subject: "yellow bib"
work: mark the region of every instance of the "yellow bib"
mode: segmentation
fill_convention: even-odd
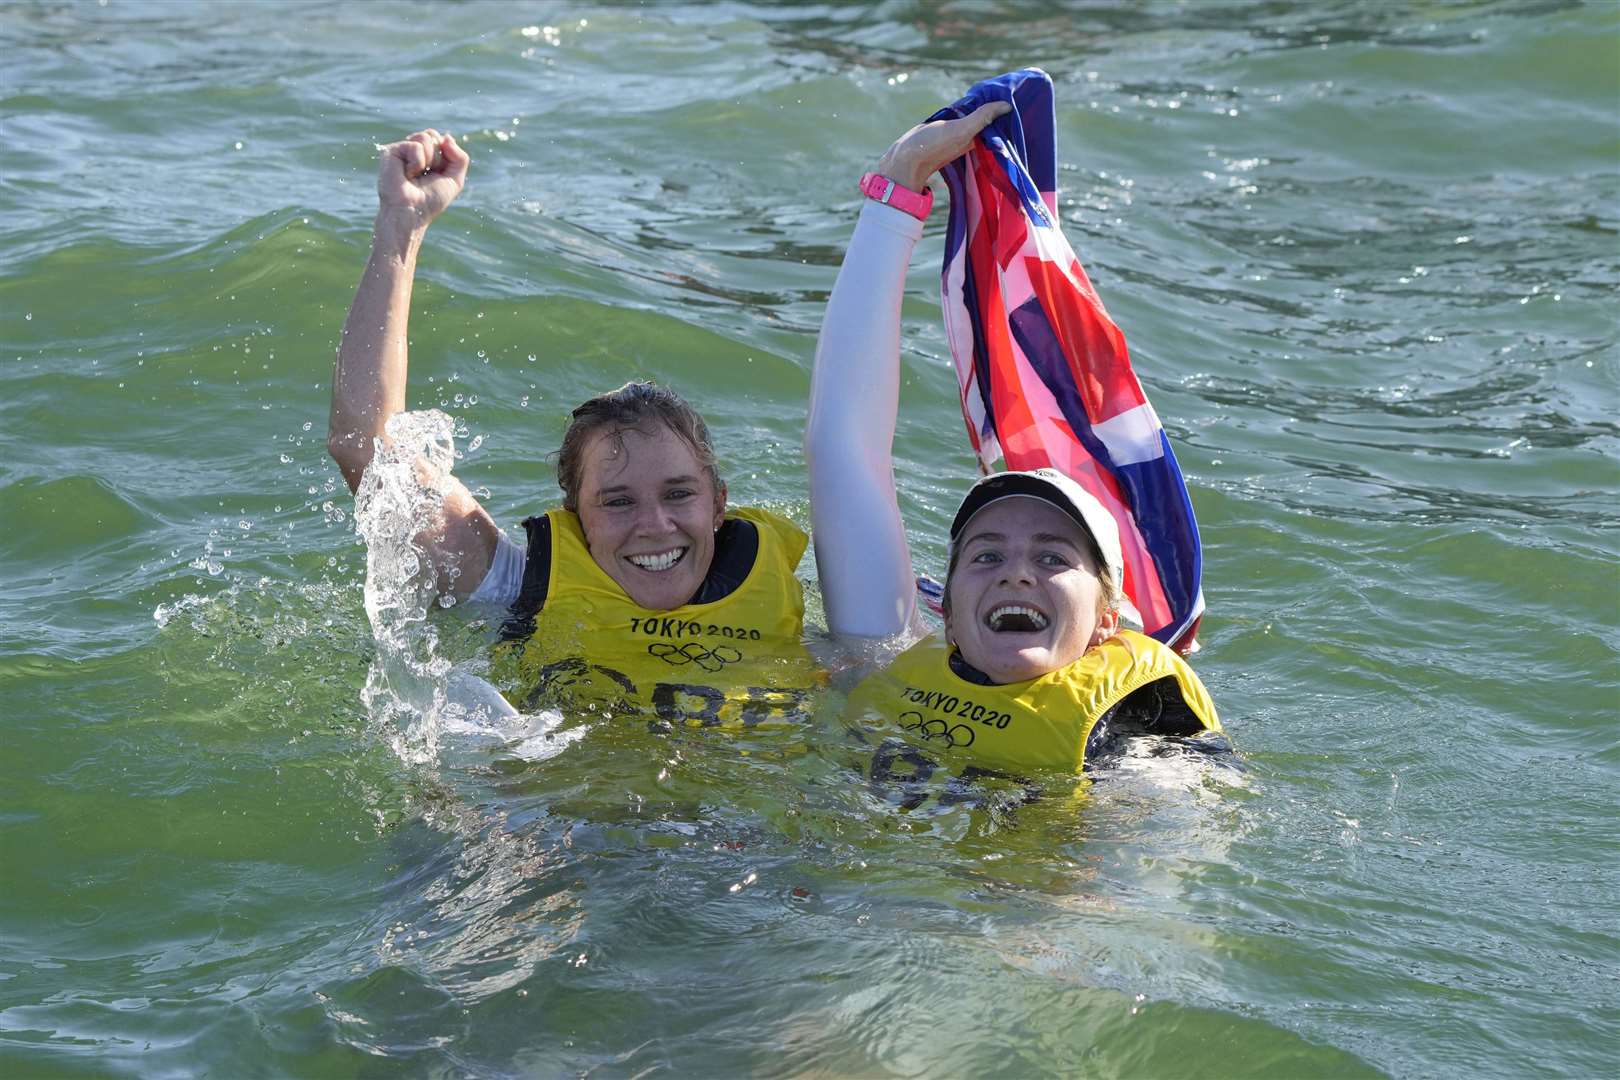
[[[826,680],[802,645],[803,595],[794,571],[808,543],[805,534],[785,518],[761,509],[736,509],[729,515],[754,523],[760,540],[754,564],[740,586],[720,600],[659,611],[639,607],[592,559],[577,516],[565,510],[548,511],[551,539],[550,577],[545,602],[529,638],[497,647],[495,680],[516,707],[530,711],[551,704],[569,711],[647,712],[666,722],[703,726],[753,726],[808,718],[810,692]]]
[[[1205,730],[1221,731],[1214,707],[1198,676],[1176,653],[1150,637],[1123,629],[1064,668],[1031,681],[1003,685],[978,685],[960,677],[948,665],[952,647],[936,634],[903,652],[889,668],[862,681],[849,698],[849,715],[854,722],[877,733],[896,732],[914,746],[927,746],[945,765],[1021,769],[1063,769],[1078,772],[1083,766],[1087,740],[1100,719],[1138,688],[1169,678],[1186,706]]]

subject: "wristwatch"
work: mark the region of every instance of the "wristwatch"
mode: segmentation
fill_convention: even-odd
[[[859,188],[863,194],[881,203],[895,207],[921,220],[926,220],[933,203],[932,188],[925,186],[920,193],[903,186],[891,179],[874,172],[869,172],[860,177]]]

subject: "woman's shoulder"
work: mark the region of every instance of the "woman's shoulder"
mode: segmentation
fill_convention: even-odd
[[[1196,678],[1191,668],[1180,654],[1158,640],[1138,631],[1122,627],[1095,648],[1089,651],[1076,663],[1084,663],[1087,658],[1094,657],[1109,665],[1131,670],[1153,669],[1168,672],[1183,672]]]
[[[729,507],[726,514],[727,519],[747,522],[761,533],[770,535],[773,539],[787,547],[795,564],[808,545],[808,534],[792,520],[773,511],[757,507]]]
[[[725,515],[728,519],[735,518],[751,522],[755,525],[790,531],[805,536],[803,529],[786,516],[762,507],[746,506],[729,506]]]
[[[1153,638],[1133,630],[1121,629],[1072,665],[1093,685],[1098,696],[1107,699],[1110,705],[1118,704],[1145,687],[1156,686],[1168,695],[1178,698],[1204,728],[1220,731],[1218,715],[1207,689],[1193,668],[1174,650]]]

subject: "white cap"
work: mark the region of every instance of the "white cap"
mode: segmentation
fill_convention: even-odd
[[[963,499],[950,527],[950,539],[953,546],[963,528],[976,513],[992,503],[1005,498],[1020,496],[1039,498],[1062,510],[1085,529],[1095,542],[1116,586],[1123,584],[1123,559],[1118,527],[1112,515],[1103,504],[1072,479],[1055,469],[1043,468],[1037,470],[996,473],[983,477],[973,485]]]

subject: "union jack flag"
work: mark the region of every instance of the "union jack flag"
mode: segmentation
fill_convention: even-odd
[[[1132,370],[1123,334],[1109,317],[1061,228],[1056,203],[1055,117],[1052,81],[1044,71],[1032,67],[981,82],[930,120],[961,118],[988,102],[1009,101],[1013,111],[991,122],[968,152],[941,170],[951,195],[942,277],[945,328],[957,371],[964,418],[983,472],[1001,458],[1011,470],[1057,467],[1109,507],[1118,522],[1124,557],[1125,616],[1138,622],[1146,633],[1184,652],[1192,650],[1202,609],[1200,539],[1187,488],[1160,421]]]

